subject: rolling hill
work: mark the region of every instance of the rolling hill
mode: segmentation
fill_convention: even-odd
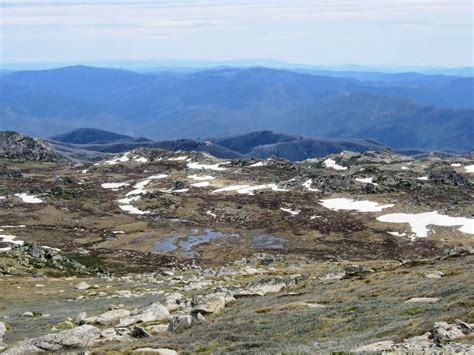
[[[62,134],[73,129],[87,127],[123,132],[136,136],[146,136],[154,140],[174,140],[179,138],[224,137],[260,130],[269,130],[301,135],[343,139],[363,138],[374,139],[395,148],[469,150],[473,148],[474,101],[472,79],[438,75],[430,76],[413,73],[376,75],[357,78],[349,77],[336,77],[263,68],[224,68],[192,72],[164,72],[143,74],[122,70],[76,66],[56,69],[7,73],[0,80],[0,129],[7,129],[42,137]]]
[[[88,161],[103,158],[108,155],[125,152],[141,147],[165,149],[171,151],[198,151],[207,153],[218,158],[229,159],[249,157],[262,158],[276,157],[296,161],[323,156],[348,150],[359,152],[388,150],[388,147],[375,141],[356,139],[341,140],[337,139],[327,139],[316,137],[295,136],[267,131],[261,131],[230,137],[204,140],[198,139],[182,139],[158,141],[151,141],[143,138],[135,141],[118,140],[107,143],[99,143],[93,142],[86,144],[80,144],[74,143],[76,137],[86,132],[92,132],[101,137],[123,137],[115,133],[90,129],[80,129],[61,136],[46,140],[61,154],[69,159]]]

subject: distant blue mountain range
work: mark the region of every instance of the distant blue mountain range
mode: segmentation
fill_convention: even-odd
[[[472,150],[474,140],[474,78],[468,77],[408,73],[394,74],[350,71],[337,73],[311,69],[279,70],[261,67],[243,68],[219,68],[203,70],[162,70],[145,73],[114,69],[73,66],[55,69],[9,72],[0,72],[0,130],[13,130],[36,136],[47,137],[79,128],[90,127],[161,140],[187,137],[191,138],[228,136],[260,130],[270,130],[293,134],[343,139],[362,138],[374,139],[393,148]]]

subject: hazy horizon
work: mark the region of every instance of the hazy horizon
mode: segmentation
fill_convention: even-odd
[[[158,59],[140,60],[119,60],[85,61],[41,62],[0,63],[0,70],[10,71],[33,70],[42,70],[57,69],[75,66],[85,66],[99,68],[121,69],[140,72],[144,72],[158,70],[202,70],[222,68],[244,68],[261,67],[273,69],[296,71],[300,70],[328,72],[369,72],[392,73],[392,74],[413,72],[428,75],[474,76],[474,66],[431,66],[401,65],[367,65],[352,63],[337,65],[326,65],[306,63],[295,63],[272,59],[244,59],[226,60],[219,61],[215,60],[177,59],[172,59],[162,60]]]
[[[461,0],[450,1],[388,0],[383,1],[366,0],[355,3],[347,0],[321,1],[300,0],[275,2],[266,0],[240,2],[208,0],[204,1],[182,0],[175,1],[127,0],[46,1],[0,0],[0,40],[1,52],[0,63],[2,67],[43,63],[72,63],[162,61],[280,61],[312,66],[342,67],[351,66],[396,68],[400,67],[455,68],[472,66],[473,19],[471,15],[473,8],[471,1]]]

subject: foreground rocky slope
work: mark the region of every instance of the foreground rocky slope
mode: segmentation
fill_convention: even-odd
[[[306,353],[339,351],[396,353],[406,351],[444,352],[473,352],[473,213],[472,201],[473,157],[427,157],[417,160],[388,152],[345,153],[297,163],[279,159],[238,159],[222,161],[202,153],[139,149],[92,164],[0,157],[0,336],[5,354],[39,351],[68,351],[79,348],[94,351],[127,351],[160,349],[161,353],[184,352],[299,352]]]
[[[424,351],[431,353],[473,351],[472,299],[473,249],[462,251],[451,250],[450,255],[413,262],[387,261],[355,262],[318,262],[310,258],[260,254],[218,267],[188,267],[157,269],[154,273],[80,278],[63,277],[7,278],[2,280],[5,326],[6,355],[42,350],[57,351],[84,348],[100,351],[131,351],[144,348],[164,348],[182,352],[246,351],[255,350],[270,352],[281,351],[309,353],[335,351],[371,352]],[[18,305],[18,298],[23,294],[26,299]]]

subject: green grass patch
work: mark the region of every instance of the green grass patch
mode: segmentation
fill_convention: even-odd
[[[424,309],[423,309],[419,307],[414,307],[405,310],[400,313],[400,315],[405,316],[412,316],[417,315],[423,313],[424,313]]]

